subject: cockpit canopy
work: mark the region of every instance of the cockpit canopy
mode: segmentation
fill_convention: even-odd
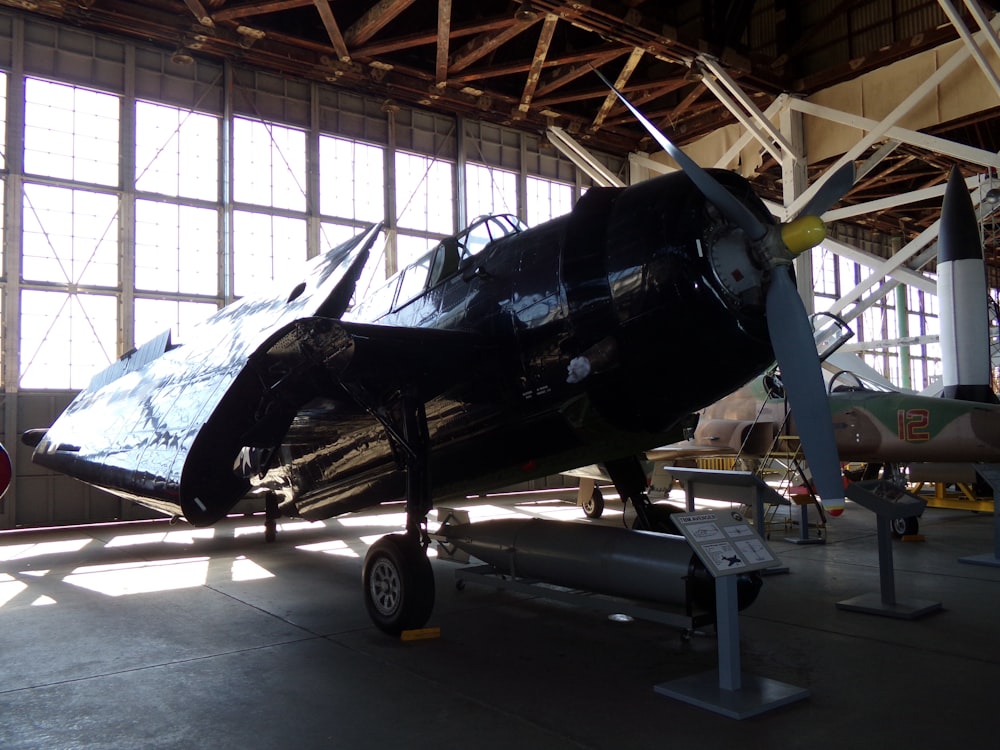
[[[365,297],[355,308],[355,314],[362,314],[365,319],[372,320],[400,307],[457,273],[464,262],[478,254],[486,247],[499,239],[519,233],[527,228],[516,216],[506,214],[480,216],[467,228],[459,234],[444,239],[419,259],[400,271]]]

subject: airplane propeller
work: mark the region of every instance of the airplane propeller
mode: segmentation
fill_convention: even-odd
[[[657,142],[677,163],[702,194],[730,221],[742,230],[752,250],[769,268],[770,280],[765,293],[765,309],[770,340],[781,372],[787,395],[813,475],[814,484],[827,510],[843,508],[844,490],[825,386],[811,326],[792,277],[792,262],[796,256],[820,243],[825,238],[825,226],[819,216],[844,195],[854,183],[854,167],[850,163],[838,170],[794,220],[780,225],[767,225],[713,177],[676,146],[627,100],[605,76],[595,69],[597,74]]]

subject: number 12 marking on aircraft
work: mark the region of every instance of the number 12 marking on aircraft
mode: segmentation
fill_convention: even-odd
[[[897,425],[899,438],[908,442],[922,442],[930,439],[929,429],[929,409],[900,409],[897,413]]]

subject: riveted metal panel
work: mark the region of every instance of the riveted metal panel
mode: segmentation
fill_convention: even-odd
[[[403,108],[395,115],[397,147],[401,149],[446,160],[454,160],[457,156],[457,126],[455,117],[436,114],[428,111]]]
[[[57,26],[32,20],[25,22],[24,59],[25,74],[56,78],[65,82],[74,83],[117,93],[124,92],[126,45],[115,40],[63,26]]]
[[[216,114],[222,114],[224,110],[223,97],[222,66],[197,58],[189,64],[180,64],[171,60],[171,55],[157,49],[136,48],[135,65],[135,91],[137,98],[146,99],[159,103],[169,104],[187,109]]]
[[[236,69],[234,75],[233,109],[235,113],[288,125],[307,127],[311,126],[310,86],[308,82],[280,77],[259,71]]]
[[[341,136],[383,145],[388,145],[388,118],[381,108],[381,104],[369,98],[331,87],[319,85],[317,89],[318,107],[319,112],[318,125],[321,131]]]
[[[471,161],[509,170],[516,170],[520,169],[522,133],[493,124],[469,120],[464,120],[464,126],[466,149],[466,158]]]

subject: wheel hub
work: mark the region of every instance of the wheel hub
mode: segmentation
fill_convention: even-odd
[[[385,559],[379,559],[372,568],[370,582],[371,598],[378,612],[384,616],[390,616],[394,614],[400,605],[401,597],[401,581],[399,573],[395,566]]]

